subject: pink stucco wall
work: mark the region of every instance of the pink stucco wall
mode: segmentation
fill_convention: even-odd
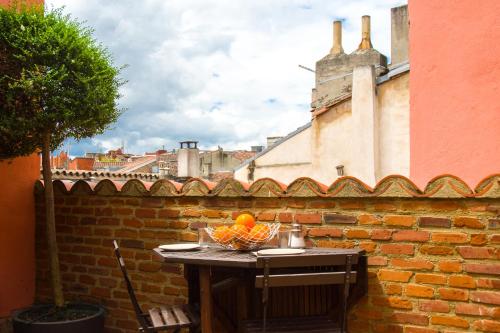
[[[460,177],[471,186],[475,186],[480,180],[490,174],[500,172],[500,0],[483,0],[479,1],[465,0],[441,0],[437,1],[423,0],[409,0],[410,26],[410,60],[411,64],[410,83],[410,169],[411,179],[419,185],[423,185],[430,179],[439,174],[450,173]]]

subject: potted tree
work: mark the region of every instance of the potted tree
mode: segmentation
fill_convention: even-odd
[[[107,50],[93,39],[92,31],[66,15],[59,9],[44,12],[43,7],[24,8],[20,11],[18,5],[7,9],[0,9],[0,159],[6,160],[10,158],[41,152],[44,184],[45,188],[46,224],[49,259],[54,302],[53,306],[33,307],[17,314],[13,319],[15,332],[101,332],[103,325],[103,309],[94,306],[65,303],[61,283],[55,225],[54,199],[50,161],[50,152],[58,147],[68,138],[83,139],[102,133],[121,114],[117,104],[121,82],[119,78],[120,68],[115,67]]]

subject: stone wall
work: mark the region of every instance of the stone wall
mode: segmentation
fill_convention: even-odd
[[[258,180],[250,186],[233,180],[225,180],[216,185],[193,179],[183,185],[163,180],[152,183],[133,180],[123,183],[105,180],[98,183],[55,181],[57,226],[64,289],[68,299],[79,299],[104,304],[109,311],[106,321],[108,332],[135,332],[137,327],[129,299],[112,251],[111,241],[116,238],[122,247],[127,266],[140,302],[145,308],[162,303],[181,303],[185,301],[187,290],[180,265],[160,263],[153,258],[151,249],[163,243],[197,240],[197,228],[216,223],[231,222],[241,211],[251,211],[259,221],[287,224],[293,221],[303,224],[307,231],[309,244],[321,247],[360,247],[366,250],[368,257],[369,283],[368,294],[350,311],[349,332],[394,332],[417,333],[460,332],[500,332],[500,175],[485,178],[473,191],[454,176],[437,177],[422,191],[404,177],[392,176],[382,180],[373,190],[354,178],[344,177],[328,187],[306,178],[299,179],[287,186],[269,179]],[[40,182],[36,187],[37,207],[37,298],[42,301],[50,298],[44,237],[42,187]]]

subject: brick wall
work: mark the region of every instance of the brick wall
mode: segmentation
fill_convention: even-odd
[[[308,231],[308,243],[322,247],[361,247],[368,253],[369,285],[368,294],[350,311],[349,332],[393,332],[416,333],[461,332],[500,332],[500,214],[499,183],[497,175],[480,184],[474,191],[458,186],[455,178],[443,178],[432,181],[423,192],[405,179],[395,177],[382,182],[373,190],[352,179],[344,179],[327,188],[308,179],[298,180],[287,187],[270,180],[257,181],[251,186],[228,179],[216,185],[199,181],[189,182],[183,186],[162,180],[153,184],[133,180],[126,183],[103,181],[97,184],[78,182],[55,182],[58,237],[64,290],[68,299],[79,299],[104,304],[109,311],[106,322],[109,332],[134,332],[137,326],[128,296],[112,251],[111,239],[118,239],[141,304],[146,308],[161,303],[181,303],[185,301],[187,290],[180,265],[164,264],[154,260],[151,249],[160,244],[182,241],[197,241],[197,227],[224,222],[230,222],[242,211],[250,211],[261,221],[288,224],[293,221],[301,222]],[[50,298],[47,274],[46,248],[44,244],[43,203],[39,183],[37,189],[37,298],[42,301]]]

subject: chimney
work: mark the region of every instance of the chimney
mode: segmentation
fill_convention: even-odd
[[[378,135],[379,131],[376,89],[376,76],[373,64],[354,67],[353,73],[352,94],[352,117],[356,136],[352,143],[353,163],[350,174],[364,181],[371,186],[376,185],[376,180],[380,178],[379,171],[379,142]]]
[[[281,139],[284,137],[281,136],[276,136],[272,137],[267,137],[267,148],[268,148],[273,145]]]
[[[366,15],[362,16],[362,40],[358,47],[358,50],[362,50],[371,49],[373,48],[371,41],[370,30],[370,16]]]
[[[399,7],[391,8],[391,65],[394,65],[408,61],[408,41],[409,29],[408,8],[407,4]]]
[[[334,29],[333,36],[333,45],[327,56],[316,62],[315,81],[315,86],[312,91],[311,98],[311,107],[314,109],[325,106],[336,98],[351,91],[352,89],[352,73],[354,68],[365,65],[375,65],[377,76],[385,73],[387,65],[387,58],[379,52],[372,48],[370,32],[370,16],[363,16],[362,21],[362,40],[357,50],[349,54],[343,53],[341,36],[342,30],[342,26],[340,21],[336,21],[332,24]]]
[[[258,153],[263,151],[264,150],[264,146],[258,145],[260,146],[251,146],[251,151],[254,152]]]
[[[178,167],[178,177],[199,177],[200,173],[200,160],[199,151],[197,147],[197,141],[184,141],[180,143],[180,148],[177,153]]]
[[[342,47],[342,22],[340,21],[334,21],[333,24],[333,45],[329,53],[333,55],[337,54],[341,54],[345,52],[344,51]]]

